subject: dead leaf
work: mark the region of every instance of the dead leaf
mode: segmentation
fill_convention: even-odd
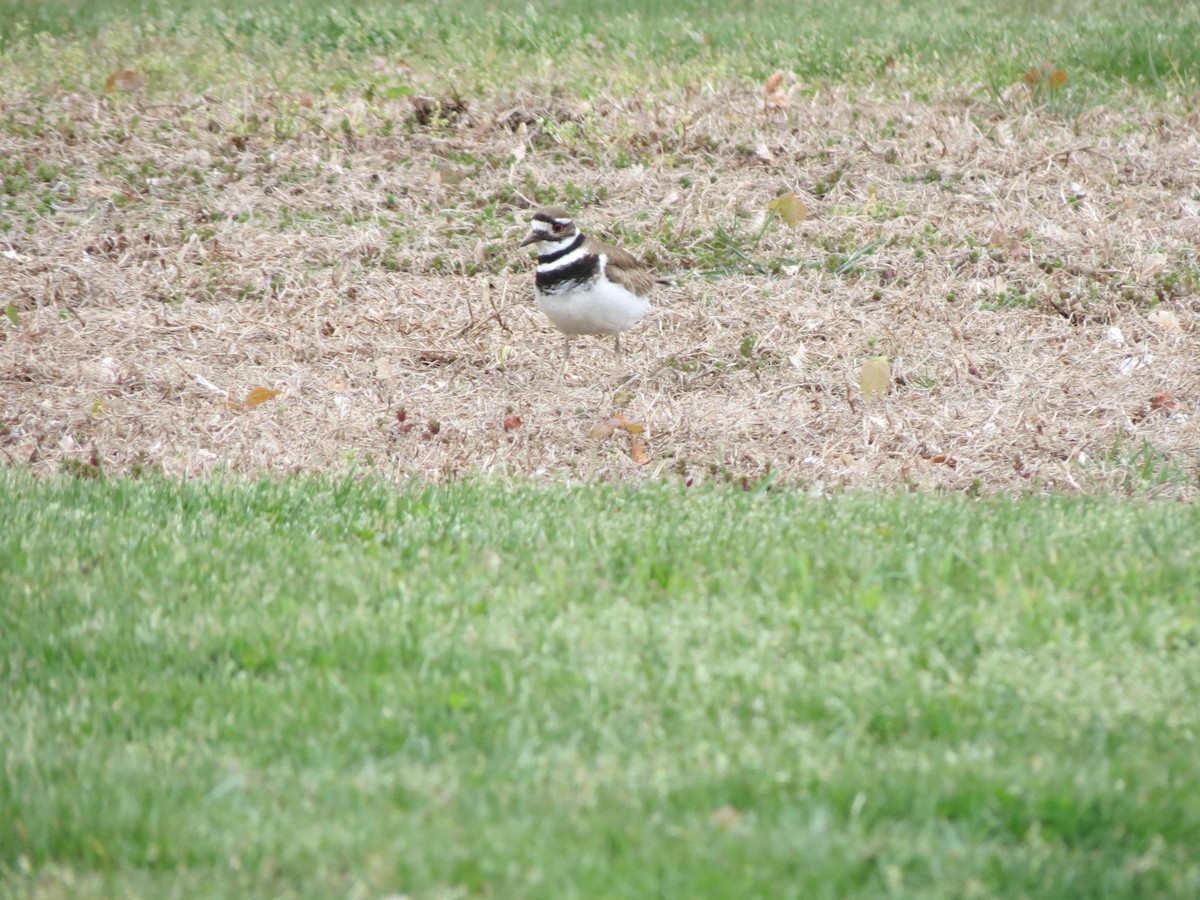
[[[1050,63],[1042,63],[1037,66],[1031,68],[1023,75],[1023,80],[1030,90],[1039,90],[1043,89],[1058,90],[1065,86],[1069,80],[1067,74],[1062,70]]]
[[[590,431],[588,436],[590,440],[597,441],[602,441],[610,437],[617,428],[618,424],[615,418],[608,418],[594,425]]]
[[[787,105],[787,98],[782,89],[785,78],[785,73],[781,71],[776,71],[765,80],[763,87],[764,104],[769,108],[781,108]]]
[[[376,378],[383,381],[392,380],[394,377],[393,369],[389,361],[385,359],[381,359],[377,361],[376,372]]]
[[[957,460],[950,456],[944,453],[942,454],[938,454],[930,458],[928,462],[935,464],[942,464],[947,466],[952,469],[957,467]]]
[[[881,396],[887,393],[891,379],[890,364],[887,356],[880,355],[870,359],[861,367],[859,379],[861,392],[866,400],[870,401],[877,395]]]
[[[132,70],[119,70],[109,75],[105,82],[105,89],[110,92],[117,90],[132,92],[140,90],[146,86],[146,79]]]
[[[788,226],[794,228],[801,222],[808,218],[808,211],[806,206],[794,193],[785,193],[769,203],[768,208],[778,213]]]
[[[1147,320],[1165,332],[1182,332],[1182,327],[1177,316],[1171,310],[1159,308],[1152,311],[1147,315]]]
[[[613,434],[617,429],[621,429],[632,435],[644,433],[644,426],[630,421],[622,414],[618,412],[612,416],[596,424],[589,432],[589,439],[597,441],[605,440]]]
[[[249,393],[245,402],[245,408],[248,409],[254,408],[282,394],[282,391],[270,389],[262,386],[258,386],[253,388]]]
[[[521,418],[515,414],[508,414],[503,421],[503,427],[506,432],[512,432],[517,430],[522,426],[523,422]]]
[[[1150,400],[1150,409],[1155,410],[1164,409],[1168,411],[1174,409],[1176,405],[1176,401],[1172,394],[1166,392],[1154,395]]]
[[[619,427],[631,434],[641,434],[646,429],[640,424],[634,423],[630,421],[621,413],[616,413],[613,417]]]
[[[638,465],[644,465],[649,461],[649,457],[641,442],[640,438],[635,434],[632,438],[632,443],[630,453],[631,460]]]
[[[468,171],[448,165],[439,166],[435,171],[434,178],[438,183],[448,186],[456,186],[462,183],[468,175]]]

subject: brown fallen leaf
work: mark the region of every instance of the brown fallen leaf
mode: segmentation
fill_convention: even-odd
[[[946,454],[937,454],[929,459],[929,462],[935,464],[942,464],[947,466],[952,469],[957,467],[958,464],[956,459]]]
[[[465,170],[449,165],[443,165],[435,169],[433,178],[438,183],[449,186],[455,186],[461,184],[465,179],[469,173]]]
[[[1037,66],[1032,67],[1024,74],[1023,79],[1026,86],[1032,90],[1048,89],[1053,90],[1059,90],[1067,84],[1069,79],[1065,72],[1050,63],[1043,63]]]
[[[508,414],[503,421],[503,427],[506,432],[512,432],[517,430],[522,426],[523,422],[519,415],[513,414]]]
[[[632,438],[632,444],[630,452],[630,457],[633,462],[638,465],[644,465],[649,461],[649,457],[639,437],[635,434]]]
[[[602,441],[610,437],[617,428],[618,424],[614,418],[608,418],[594,425],[589,432],[589,439],[595,441]]]
[[[764,104],[769,108],[780,108],[787,105],[787,97],[782,91],[785,74],[781,71],[776,71],[765,80],[763,87]]]
[[[115,71],[105,80],[105,90],[111,92],[115,90],[133,92],[143,89],[146,84],[146,79],[132,70],[126,70]]]
[[[1154,395],[1150,400],[1150,406],[1151,410],[1156,410],[1163,409],[1168,411],[1174,409],[1176,405],[1176,401],[1172,394],[1168,392],[1164,392]]]

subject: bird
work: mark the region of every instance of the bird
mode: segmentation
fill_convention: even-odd
[[[559,207],[546,207],[532,212],[529,235],[521,242],[521,248],[537,243],[536,305],[565,337],[560,377],[564,376],[574,337],[582,335],[614,335],[616,364],[621,362],[620,335],[640,322],[649,308],[648,295],[656,284],[671,284],[670,279],[656,278],[648,268],[629,252],[591,239],[580,230],[569,213]]]

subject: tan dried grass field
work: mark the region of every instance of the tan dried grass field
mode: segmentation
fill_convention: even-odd
[[[640,101],[607,98],[574,102],[519,96],[438,107],[401,99],[340,105],[249,90],[243,99],[148,103],[132,81],[99,96],[67,95],[36,108],[8,98],[0,157],[46,165],[42,203],[0,237],[0,423],[3,461],[36,469],[160,467],[167,474],[376,471],[387,477],[451,478],[476,473],[538,478],[764,478],[814,488],[946,489],[990,493],[1115,490],[1192,497],[1198,477],[1200,176],[1199,116],[1098,109],[1061,119],[1017,90],[1000,106],[967,99],[909,103],[778,84],[775,94],[723,88]],[[532,305],[532,261],[517,248],[529,209],[548,201],[571,207],[585,230],[620,243],[678,278],[626,340],[625,369],[614,372],[610,341],[579,340],[565,383],[557,379],[559,336]],[[858,380],[862,364],[886,353],[893,383],[884,402],[865,404]],[[810,215],[794,229],[762,218],[780,192],[795,192]],[[625,430],[600,438],[593,430],[616,412],[645,427],[636,453]],[[244,400],[259,386],[281,393],[247,409]]]

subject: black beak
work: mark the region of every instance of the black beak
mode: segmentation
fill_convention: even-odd
[[[524,247],[544,239],[542,235],[536,232],[531,232],[521,243],[519,246]]]

